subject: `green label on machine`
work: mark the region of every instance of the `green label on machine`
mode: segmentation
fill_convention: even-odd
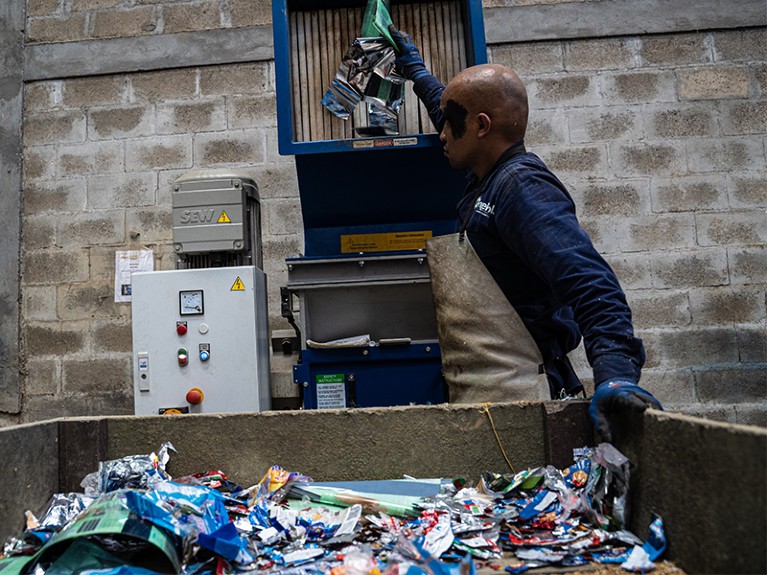
[[[345,378],[344,374],[316,374],[316,384],[339,383],[343,383]]]
[[[345,376],[342,372],[341,374],[318,374],[315,376],[317,400],[317,406],[319,409],[336,408],[346,408]]]

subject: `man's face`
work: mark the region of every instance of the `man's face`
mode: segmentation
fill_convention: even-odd
[[[453,168],[460,169],[470,169],[472,164],[472,153],[474,149],[473,139],[471,136],[469,112],[451,93],[449,89],[444,91],[440,105],[445,121],[440,137],[444,147],[444,153]]]

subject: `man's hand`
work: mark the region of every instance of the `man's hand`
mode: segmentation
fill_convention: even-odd
[[[649,407],[657,409],[662,409],[660,402],[651,394],[630,380],[610,380],[599,385],[593,395],[589,409],[589,413],[598,431],[606,442],[612,442],[612,430],[610,424],[610,418],[616,410],[628,409],[633,411],[642,412]]]
[[[396,45],[396,53],[395,64],[405,78],[409,80],[414,81],[422,77],[429,76],[430,74],[417,48],[413,43],[409,35],[396,29],[395,25],[391,24],[388,29],[390,34]]]

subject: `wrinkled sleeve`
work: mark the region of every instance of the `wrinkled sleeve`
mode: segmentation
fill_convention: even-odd
[[[444,122],[444,118],[440,106],[440,102],[441,96],[445,89],[445,87],[437,78],[432,75],[428,75],[415,81],[413,86],[415,94],[424,105],[432,122],[438,133],[441,132]]]
[[[497,210],[496,220],[502,239],[552,290],[560,304],[570,306],[583,336],[587,356],[593,371],[596,384],[618,377],[638,381],[645,356],[641,340],[634,336],[631,312],[622,289],[614,272],[594,247],[589,237],[577,221],[574,203],[553,175],[547,172],[515,170],[504,167],[507,185],[514,191],[502,194]]]

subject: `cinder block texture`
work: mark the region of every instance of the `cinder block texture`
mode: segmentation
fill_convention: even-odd
[[[26,145],[72,142],[82,142],[86,140],[86,117],[81,110],[72,110],[61,113],[49,113],[25,116],[23,130]]]
[[[611,38],[607,39],[587,40],[567,44],[565,48],[565,67],[569,70],[592,70],[629,69],[636,66],[637,49],[642,44],[634,38]]]
[[[679,95],[681,100],[692,100],[738,98],[748,98],[750,85],[748,70],[745,66],[732,67],[728,66],[723,67],[706,67],[679,71],[679,80],[680,84]]]
[[[721,402],[728,399],[732,403],[741,403],[758,402],[764,398],[764,387],[767,380],[767,366],[744,367],[735,369],[708,369],[696,374],[698,397],[705,402]]]
[[[194,132],[215,131],[223,131],[226,127],[226,116],[223,102],[208,101],[200,102],[171,103],[158,106],[157,111],[158,129],[159,133],[180,134]]]
[[[131,36],[138,36],[152,33],[158,26],[158,20],[156,10],[151,6],[139,6],[131,9],[94,11],[92,18],[92,27],[91,34],[93,38],[109,38]]]
[[[29,16],[37,16],[53,14],[59,10],[60,6],[59,0],[31,0],[28,4],[27,10]]]
[[[31,43],[35,43],[64,42],[82,40],[89,37],[86,31],[86,14],[78,13],[80,14],[71,14],[66,17],[54,16],[48,16],[36,18],[30,18],[28,28],[26,33],[27,41]]]
[[[69,178],[60,180],[31,181],[25,186],[24,195],[24,214],[36,214],[48,212],[76,212],[84,210],[87,206],[86,193],[86,187],[83,180],[79,178]]]
[[[639,54],[643,62],[650,65],[687,65],[707,62],[710,57],[710,52],[706,44],[707,35],[700,33],[694,34],[682,34],[649,36],[642,39],[642,43]]]
[[[149,247],[155,251],[156,269],[173,269],[170,189],[174,180],[191,169],[224,166],[250,171],[262,188],[263,229],[274,229],[293,249],[267,252],[265,266],[277,277],[284,273],[284,259],[301,251],[301,224],[295,168],[283,159],[276,163],[266,160],[266,132],[276,129],[273,66],[267,62],[57,80],[31,84],[25,119],[25,227],[22,264],[22,301],[26,301],[22,342],[30,363],[39,366],[27,379],[28,395],[22,418],[38,419],[53,415],[124,414],[133,412],[132,357],[130,338],[130,304],[114,302],[114,251]],[[279,282],[270,282],[270,298],[274,321],[279,317]],[[144,11],[127,10],[127,15],[144,15]],[[152,15],[157,8],[146,5]]]
[[[73,284],[64,289],[59,289],[57,296],[57,315],[60,320],[83,320],[88,321],[98,318],[107,318],[116,317],[118,304],[114,303],[114,290],[112,281],[98,280]]]
[[[727,185],[724,176],[707,177],[694,176],[678,178],[654,178],[651,191],[653,210],[660,213],[669,212],[726,211],[728,207],[727,194]]]
[[[209,0],[200,3],[192,4],[171,4],[163,7],[162,12],[165,33],[173,33],[204,29],[215,29],[221,27],[220,0]]]
[[[32,43],[62,42],[106,38],[122,38],[148,35],[171,34],[184,32],[271,24],[271,4],[266,0],[207,0],[200,2],[176,2],[172,0],[138,0],[127,4],[121,0],[73,0],[65,2],[50,0],[30,0],[28,10],[29,24],[26,36],[27,41]]]
[[[531,76],[549,72],[564,72],[564,47],[562,42],[539,42],[541,43],[514,45],[499,45],[491,47],[492,62],[512,67],[519,74],[525,79]]]
[[[118,392],[124,390],[124,381],[131,378],[131,371],[132,365],[130,361],[123,358],[116,359],[108,358],[81,360],[73,359],[64,361],[62,381],[62,387],[65,392],[82,392],[90,396],[107,395],[113,392]]]

